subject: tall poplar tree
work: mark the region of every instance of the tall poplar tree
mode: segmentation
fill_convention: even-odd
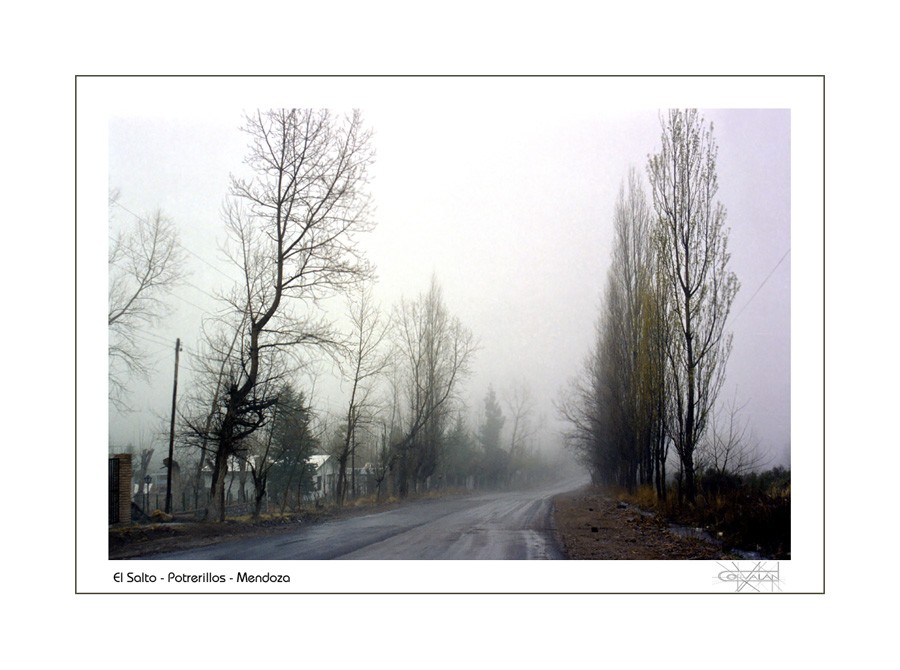
[[[670,110],[662,122],[661,150],[649,158],[647,169],[656,217],[654,238],[658,257],[659,280],[666,295],[666,320],[669,331],[665,347],[668,402],[666,426],[679,458],[684,485],[683,493],[691,503],[695,499],[694,453],[707,426],[707,422],[722,384],[732,344],[731,335],[725,331],[725,324],[739,285],[736,275],[729,270],[728,231],[725,227],[726,210],[717,199],[717,150],[712,124],[707,125],[696,110]]]

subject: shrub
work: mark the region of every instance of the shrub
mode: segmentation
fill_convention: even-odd
[[[742,478],[738,475],[730,473],[726,471],[721,471],[710,468],[704,471],[700,477],[700,487],[705,496],[710,497],[717,497],[729,494],[739,489],[742,484]]]

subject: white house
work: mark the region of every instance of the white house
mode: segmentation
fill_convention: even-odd
[[[314,467],[313,482],[313,497],[317,498],[333,496],[335,492],[339,468],[338,460],[330,455],[318,454],[309,457],[306,462]],[[348,467],[346,471],[348,493],[355,473],[356,491],[361,495],[371,494],[374,490],[374,468],[369,462],[362,467],[357,467],[354,472]]]
[[[337,459],[332,458],[330,455],[316,454],[307,458],[306,462],[314,468],[312,490],[311,498],[317,498],[333,496],[338,468]]]

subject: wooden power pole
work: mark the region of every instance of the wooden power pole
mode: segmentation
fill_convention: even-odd
[[[175,349],[175,362],[171,417],[167,475],[167,484],[165,510],[165,514],[171,514],[172,502],[172,478],[174,459],[174,438],[176,405],[177,387],[179,360],[180,344],[180,338],[177,338]]]

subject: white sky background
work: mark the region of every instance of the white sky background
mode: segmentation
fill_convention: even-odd
[[[227,191],[229,172],[239,171],[248,144],[239,129],[243,111],[273,105],[359,107],[375,134],[376,161],[373,173],[376,230],[360,241],[378,272],[377,296],[384,309],[425,290],[433,272],[441,283],[449,309],[473,330],[481,345],[465,395],[476,411],[491,382],[501,395],[514,382],[527,382],[537,400],[548,442],[559,430],[552,402],[577,372],[591,344],[611,248],[613,206],[621,183],[632,164],[644,174],[648,154],[659,149],[659,113],[667,95],[654,102],[651,81],[621,96],[620,81],[597,79],[300,79],[262,88],[256,80],[127,80],[103,82],[112,92],[109,113],[109,186],[121,189],[121,204],[141,216],[159,208],[178,226],[191,274],[170,302],[175,310],[157,330],[144,334],[157,370],[150,385],[136,384],[132,401],[135,411],[124,416],[110,408],[110,444],[147,442],[168,421],[174,342],[180,336],[186,350],[178,380],[181,391],[189,385],[188,358],[196,350],[202,313],[215,309],[211,295],[236,275],[217,250],[225,235],[220,210]],[[732,267],[743,285],[731,311],[734,347],[723,397],[736,393],[756,434],[778,463],[789,463],[790,427],[791,253],[790,188],[791,115],[787,109],[731,110],[716,103],[703,111],[719,143],[719,197],[728,210]],[[321,377],[313,402],[321,409],[339,411],[341,390]],[[115,225],[131,224],[132,214],[114,207]]]

